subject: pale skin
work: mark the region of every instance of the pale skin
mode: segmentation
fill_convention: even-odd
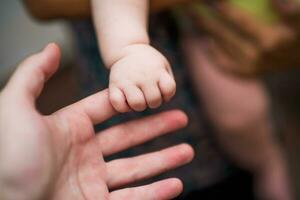
[[[150,45],[149,38],[147,31],[148,11],[148,6],[149,2],[146,0],[125,0],[121,1],[113,0],[92,0],[92,9],[93,17],[102,57],[107,68],[110,69],[109,92],[109,98],[111,103],[116,110],[120,112],[124,112],[129,109],[136,111],[144,111],[147,107],[156,108],[160,106],[163,101],[167,102],[174,96],[176,89],[176,85],[170,65],[164,56]]]
[[[117,113],[109,102],[107,89],[60,110],[48,116],[41,115],[35,108],[35,101],[42,90],[44,84],[57,70],[60,56],[59,49],[55,44],[50,44],[43,51],[28,58],[21,64],[4,89],[0,92],[0,199],[13,200],[61,199],[92,200],[107,199],[118,200],[129,199],[162,200],[174,198],[182,192],[182,184],[180,180],[173,178],[138,187],[127,188],[127,185],[142,179],[148,178],[191,161],[193,154],[192,148],[186,144],[182,144],[151,153],[129,158],[118,159],[106,162],[104,158],[172,131],[185,126],[187,122],[187,116],[180,111],[171,111],[111,127],[95,135],[93,125],[98,124],[108,119]]]
[[[289,200],[293,199],[291,194],[287,171],[283,154],[280,146],[273,136],[273,129],[269,113],[269,99],[262,83],[257,79],[241,79],[235,76],[226,74],[218,68],[216,60],[212,60],[207,52],[209,45],[205,40],[192,36],[186,36],[182,42],[187,59],[191,77],[195,85],[200,98],[205,107],[208,116],[216,128],[216,138],[226,154],[237,164],[241,167],[254,174],[255,188],[258,199]]]

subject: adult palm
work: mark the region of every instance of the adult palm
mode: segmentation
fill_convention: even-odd
[[[43,51],[25,60],[20,66],[15,74],[1,93],[0,100],[0,190],[1,199],[76,199],[80,200],[109,199],[169,199],[178,195],[182,189],[182,183],[177,179],[169,179],[140,187],[126,188],[127,184],[150,177],[189,162],[193,156],[193,151],[190,146],[183,144],[156,152],[130,158],[125,158],[106,162],[103,157],[108,156],[144,142],[185,125],[187,121],[186,117],[181,111],[172,111],[141,119],[112,127],[97,134],[94,133],[93,125],[100,123],[116,114],[108,99],[108,94],[106,90],[98,93],[72,105],[62,109],[49,116],[43,116],[35,109],[35,99],[42,90],[45,80],[52,76],[58,67],[60,52],[56,45],[50,44]],[[123,190],[115,188],[125,187]]]

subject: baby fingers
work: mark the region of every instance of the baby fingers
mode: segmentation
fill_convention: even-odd
[[[162,97],[161,93],[157,84],[147,84],[141,87],[141,88],[144,94],[148,107],[153,109],[159,107],[162,103]]]
[[[158,84],[162,95],[164,100],[165,101],[167,102],[171,100],[171,98],[175,95],[176,91],[176,84],[174,79],[170,74],[166,73],[162,74],[161,76]]]
[[[109,98],[111,103],[115,110],[122,113],[127,112],[130,110],[130,109],[127,103],[124,95],[122,91],[118,87],[114,86],[110,86],[109,89]]]
[[[141,111],[145,110],[147,106],[144,96],[143,92],[137,86],[133,85],[129,85],[125,87],[124,88],[123,90],[127,100],[128,105],[135,111]]]

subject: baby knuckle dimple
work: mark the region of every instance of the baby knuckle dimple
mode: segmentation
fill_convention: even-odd
[[[153,72],[155,71],[152,72],[144,73],[140,75],[137,79],[139,82],[139,84],[146,86],[146,85],[152,83],[150,84],[154,83],[157,78],[157,72]]]

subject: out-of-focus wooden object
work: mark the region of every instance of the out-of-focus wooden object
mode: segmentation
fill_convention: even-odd
[[[264,20],[260,15],[260,18],[253,13],[234,4],[232,0],[220,0],[213,3],[198,3],[187,7],[185,13],[190,16],[194,23],[196,28],[207,33],[208,37],[212,39],[213,43],[210,47],[210,55],[215,59],[220,59],[220,55],[226,58],[228,62],[220,62],[223,69],[242,76],[251,76],[260,74],[272,70],[285,69],[289,67],[295,67],[300,66],[300,60],[298,55],[300,52],[300,3],[294,0],[285,0],[283,4],[278,0],[264,0],[269,7],[265,12],[275,16],[273,21]],[[242,0],[245,2],[252,0]]]
[[[210,46],[210,55],[216,60],[223,58],[222,62],[220,62],[221,69],[243,76],[250,76],[257,75],[272,70],[285,69],[288,67],[295,67],[300,66],[300,60],[298,55],[300,52],[300,0],[151,0],[150,7],[152,12],[158,12],[166,10],[176,10],[180,9],[188,20],[193,22],[194,28],[207,33],[212,42]],[[39,19],[54,19],[58,18],[69,19],[76,19],[90,16],[90,0],[24,0],[24,1],[32,15]],[[261,7],[257,6],[259,3]]]
[[[90,0],[23,0],[24,3],[31,15],[40,20],[61,19],[70,19],[68,20],[86,18],[90,17],[91,12],[90,5]],[[182,5],[186,3],[193,1],[191,0],[150,0],[150,6],[151,12],[159,12],[173,7],[174,6]]]

